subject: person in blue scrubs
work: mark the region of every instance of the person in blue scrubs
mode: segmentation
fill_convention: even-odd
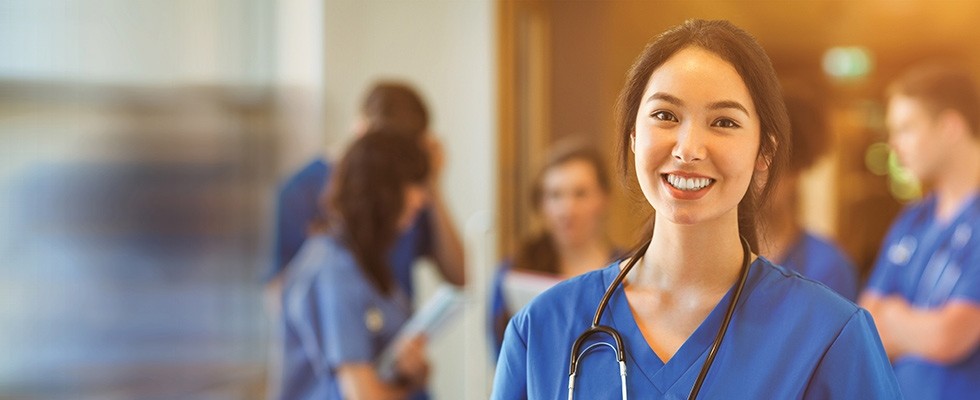
[[[425,181],[430,171],[428,157],[417,141],[405,135],[379,130],[368,132],[353,143],[338,166],[328,203],[320,205],[330,209],[329,219],[316,221],[313,227],[314,234],[303,245],[287,270],[283,294],[283,374],[279,399],[328,399],[427,398],[424,389],[428,374],[424,337],[412,338],[403,343],[391,343],[398,331],[412,314],[411,300],[390,269],[395,242],[400,234],[407,230],[425,204],[427,196]],[[398,378],[392,381],[383,380],[376,371],[374,363],[388,345],[401,346],[397,364]]]
[[[429,115],[425,103],[417,91],[407,84],[391,81],[381,81],[372,86],[363,102],[353,130],[356,135],[361,135],[369,129],[382,129],[412,137],[424,144],[431,160],[433,171],[427,185],[430,196],[429,206],[418,215],[410,228],[401,233],[394,245],[389,265],[398,284],[410,299],[414,296],[412,267],[419,258],[431,259],[445,280],[458,286],[465,283],[465,271],[461,241],[445,204],[439,182],[443,164],[443,152],[440,144],[429,131]],[[332,162],[324,158],[317,158],[288,179],[279,190],[274,238],[273,261],[269,269],[264,275],[266,307],[272,321],[279,321],[282,310],[282,283],[286,268],[306,239],[312,222],[329,217],[319,205],[333,174]],[[277,393],[282,369],[275,361],[280,359],[279,336],[283,333],[276,330],[270,336],[269,393]]]
[[[908,205],[897,218],[885,238],[867,286],[860,298],[860,304],[872,313],[904,394],[908,399],[980,399],[980,92],[969,72],[948,65],[920,64],[911,68],[889,87],[887,119],[889,142],[902,164],[930,190],[922,200]]]
[[[729,325],[699,393],[701,398],[794,399],[901,399],[898,385],[869,314],[823,285],[751,254],[757,250],[756,210],[768,200],[787,152],[789,124],[776,75],[764,50],[748,33],[726,21],[689,20],[663,33],[644,49],[628,74],[618,110],[621,173],[637,185],[656,216],[642,243],[627,259],[556,285],[515,314],[508,325],[494,380],[492,399],[552,399],[568,397],[571,350],[576,339],[588,328],[602,296],[622,267],[636,262],[621,284],[616,286],[599,322],[619,332],[624,342],[626,385],[633,399],[687,399],[724,318],[745,264],[747,276]],[[572,392],[579,399],[621,398],[620,371],[611,348],[590,345],[609,338],[592,335],[586,339]]]
[[[397,241],[391,266],[399,284],[411,297],[414,291],[411,268],[417,258],[424,257],[432,259],[445,280],[456,285],[462,285],[465,280],[462,245],[444,202],[438,182],[443,162],[441,146],[432,135],[427,132],[429,119],[427,109],[420,95],[407,84],[395,82],[379,82],[369,90],[362,105],[359,117],[353,128],[357,136],[369,129],[387,129],[413,137],[425,144],[433,160],[434,173],[428,185],[431,193],[431,205],[419,215],[411,228],[403,233]],[[288,179],[279,190],[275,233],[274,259],[264,279],[274,296],[278,295],[278,288],[283,272],[305,240],[311,222],[322,217],[318,203],[329,183],[333,168],[330,161],[318,157]]]
[[[510,318],[519,307],[509,304],[504,294],[505,281],[508,276],[530,272],[535,276],[557,280],[570,278],[602,267],[617,257],[620,251],[614,247],[605,230],[611,184],[604,161],[599,153],[592,147],[583,142],[567,141],[555,145],[536,177],[531,192],[531,202],[536,212],[542,219],[544,230],[522,242],[514,259],[503,262],[498,268],[491,291],[489,325],[493,355],[499,354],[506,326]]]
[[[794,93],[784,97],[790,119],[792,155],[788,162],[786,171],[777,184],[773,198],[780,199],[771,205],[760,242],[760,253],[776,263],[824,284],[851,301],[856,301],[858,292],[857,273],[853,263],[843,251],[830,240],[815,234],[802,227],[799,220],[800,198],[798,187],[800,175],[812,166],[826,150],[828,143],[823,113],[810,100]]]

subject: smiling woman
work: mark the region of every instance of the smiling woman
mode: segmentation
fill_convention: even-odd
[[[730,226],[737,226],[737,204],[742,200],[756,169],[763,173],[769,165],[764,156],[758,154],[760,123],[749,91],[733,66],[714,53],[699,47],[687,47],[673,55],[651,74],[642,97],[647,99],[640,105],[630,138],[632,151],[635,155],[637,178],[644,195],[660,217],[675,223],[689,224],[721,217],[731,221]]]
[[[630,256],[603,269],[568,280],[543,293],[511,319],[506,332],[494,384],[493,399],[565,397],[602,398],[639,393],[645,398],[748,398],[893,399],[901,396],[869,314],[817,283],[751,253],[756,249],[756,211],[768,199],[787,151],[788,120],[776,76],[765,52],[749,34],[727,21],[690,20],[663,33],[645,48],[630,71],[621,96],[618,118],[624,178],[637,184],[658,219]]]

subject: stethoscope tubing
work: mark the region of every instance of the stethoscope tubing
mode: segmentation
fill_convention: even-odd
[[[627,400],[625,353],[623,342],[619,334],[614,328],[600,324],[601,317],[606,308],[613,293],[649,247],[652,241],[648,240],[635,251],[623,269],[621,269],[602,297],[594,315],[591,326],[577,338],[572,347],[571,352],[569,370],[568,399],[573,400],[574,385],[580,358],[597,344],[590,346],[583,352],[578,351],[587,339],[596,334],[605,334],[613,338],[615,348],[607,342],[603,344],[612,348],[616,353],[620,369],[622,399]],[[713,342],[703,366],[689,394],[688,399],[692,400],[696,399],[702,385],[713,363],[727,330],[747,280],[751,254],[749,245],[744,237],[740,237],[743,250],[743,262],[738,281],[732,299],[729,303],[720,328]]]

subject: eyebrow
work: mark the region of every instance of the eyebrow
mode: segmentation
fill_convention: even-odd
[[[682,106],[684,104],[682,100],[672,95],[666,93],[660,92],[656,92],[647,98],[647,102],[655,100],[661,100],[678,106]]]
[[[750,115],[747,109],[739,103],[735,101],[731,100],[726,100],[709,104],[708,108],[712,110],[725,109],[734,109],[743,112],[746,116]]]
[[[748,117],[750,114],[745,106],[734,100],[722,100],[724,101],[713,102],[708,105],[708,109],[712,110],[725,109],[732,109],[740,111]],[[661,100],[679,106],[683,106],[684,102],[678,97],[662,92],[656,92],[647,98],[647,102],[655,100]]]

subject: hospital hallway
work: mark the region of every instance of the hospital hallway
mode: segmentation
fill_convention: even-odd
[[[980,47],[977,42],[980,0],[694,0],[690,1],[436,0],[0,0],[0,400],[253,400],[275,398],[282,374],[282,321],[269,279],[276,253],[277,197],[288,178],[315,159],[338,161],[363,128],[365,90],[380,81],[406,82],[418,90],[429,109],[428,134],[437,139],[445,160],[437,183],[448,215],[462,241],[466,270],[465,311],[427,344],[432,370],[427,389],[435,400],[488,399],[496,365],[490,324],[491,292],[499,266],[514,259],[522,240],[544,230],[535,199],[536,174],[554,145],[573,138],[599,153],[612,180],[602,228],[616,254],[634,244],[651,211],[641,191],[631,191],[619,180],[616,107],[623,80],[639,52],[656,34],[692,18],[725,19],[752,34],[768,55],[783,88],[810,101],[827,146],[798,180],[800,226],[836,244],[852,262],[856,284],[865,285],[895,215],[929,190],[916,181],[889,146],[885,94],[888,83],[908,65],[926,58],[954,60],[980,77]],[[412,267],[415,308],[424,303],[444,282],[436,263],[421,256]]]

